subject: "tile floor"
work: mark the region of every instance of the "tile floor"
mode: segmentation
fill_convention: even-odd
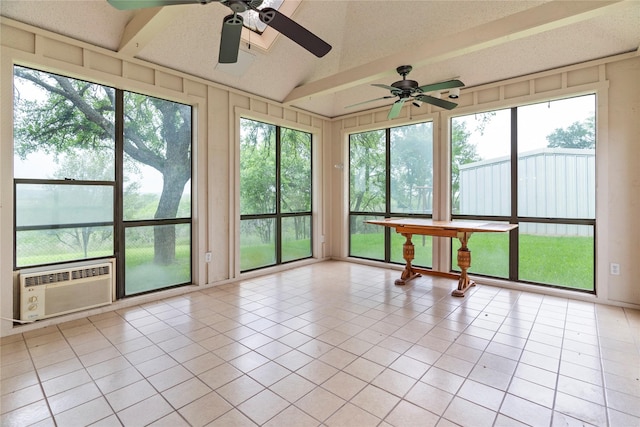
[[[390,426],[626,426],[640,426],[640,311],[478,285],[464,299],[449,296],[455,282],[440,278],[422,277],[401,288],[392,284],[399,271],[331,261],[251,280],[221,286],[1,339],[2,370],[0,426],[146,426]]]

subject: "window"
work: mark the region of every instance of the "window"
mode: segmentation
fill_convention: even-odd
[[[62,76],[16,66],[14,106],[15,268],[105,257],[117,257],[119,277],[116,294],[120,297],[191,282],[191,107]]]
[[[123,192],[123,208],[121,250],[125,260],[124,295],[130,295],[191,282],[191,113],[190,106],[125,91],[123,95],[123,181],[126,186]]]
[[[586,95],[508,109],[451,118],[452,142],[452,216],[456,219],[486,220],[516,223],[520,226],[511,235],[495,233],[474,236],[469,244],[475,258],[470,273],[594,292],[595,240],[595,95]]]
[[[312,156],[311,134],[243,118],[240,122],[240,264],[241,272],[312,257]]]
[[[350,256],[400,263],[404,263],[402,256],[402,246],[405,240],[400,234],[390,232],[387,228],[364,223],[367,220],[388,217],[416,216],[430,218],[432,213],[433,189],[433,151],[432,122],[417,124],[353,134],[349,135],[349,165],[350,237],[349,252]],[[431,236],[420,236],[422,240],[413,242],[422,249],[416,251],[414,265],[427,267],[432,265]]]
[[[102,111],[100,123],[88,123],[78,107],[61,93],[52,89],[64,84],[68,93],[83,93],[83,101],[90,105],[107,105],[116,93],[112,88],[15,66],[14,123],[14,164],[15,236],[14,267],[19,268],[114,255],[115,146],[113,110]]]

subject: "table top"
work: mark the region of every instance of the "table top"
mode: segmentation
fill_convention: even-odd
[[[449,230],[461,232],[506,232],[518,227],[518,224],[513,224],[493,222],[469,221],[447,221],[417,218],[390,218],[382,220],[370,220],[364,221],[367,223],[396,228],[396,231],[401,232],[402,229],[413,229],[417,230],[421,229],[430,230]]]

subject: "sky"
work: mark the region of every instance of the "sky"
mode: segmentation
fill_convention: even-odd
[[[590,95],[534,104],[518,107],[518,137],[519,151],[523,152],[545,147],[549,144],[545,137],[558,128],[565,128],[577,121],[582,121],[595,114],[595,95]],[[472,132],[470,142],[476,146],[477,152],[483,159],[490,159],[510,155],[510,110],[498,110],[486,126],[483,136],[476,132]],[[468,130],[473,131],[477,126],[479,122],[475,114],[456,118],[465,122]]]

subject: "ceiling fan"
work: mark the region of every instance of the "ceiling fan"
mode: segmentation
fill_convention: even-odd
[[[238,53],[243,25],[243,18],[240,13],[250,10],[257,12],[260,21],[276,30],[318,57],[324,57],[331,49],[330,45],[285,15],[270,7],[258,9],[264,0],[108,0],[108,3],[117,9],[128,10],[164,6],[190,4],[206,4],[216,1],[230,8],[233,13],[226,16],[223,21],[218,63],[233,63],[237,62]]]
[[[428,103],[445,109],[450,110],[456,107],[456,103],[441,99],[426,93],[449,89],[458,88],[464,86],[464,83],[455,79],[422,86],[418,86],[418,82],[406,79],[412,68],[409,64],[397,67],[396,71],[402,76],[402,80],[396,81],[389,86],[382,84],[371,84],[374,86],[390,90],[391,94],[386,96],[354,104],[350,105],[344,108],[349,108],[378,100],[399,97],[392,105],[387,118],[390,120],[396,118],[399,114],[405,102],[409,101],[413,102],[415,106],[420,106],[420,102]]]

